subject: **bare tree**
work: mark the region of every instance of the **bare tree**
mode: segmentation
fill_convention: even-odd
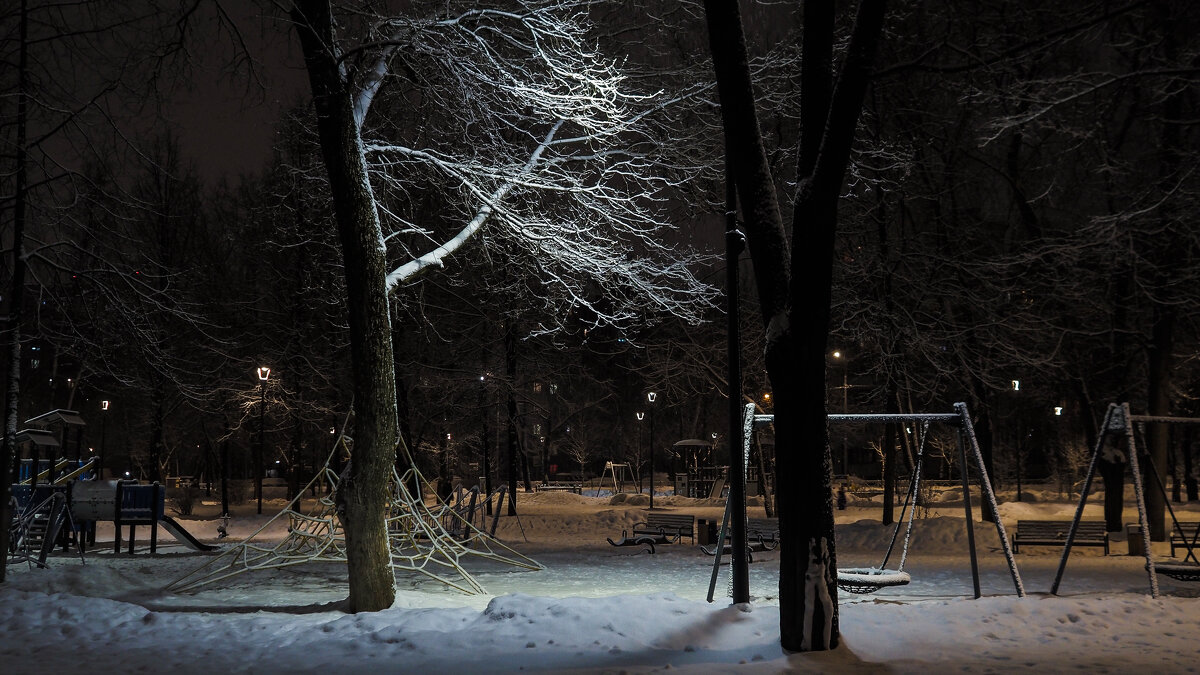
[[[800,652],[836,648],[839,639],[830,452],[825,416],[825,371],[837,206],[883,22],[884,2],[871,0],[861,2],[839,76],[834,77],[835,8],[829,3],[805,2],[802,40],[800,130],[797,188],[791,234],[805,243],[792,247],[779,210],[775,184],[759,127],[744,34],[737,2],[706,1],[712,57],[721,100],[726,142],[756,276],[764,329],[767,335],[766,362],[776,413],[777,473],[801,481],[794,489],[778,493],[781,541],[780,586],[782,647]],[[801,448],[815,446],[820,450],[801,455]],[[820,433],[820,444],[803,442]]]
[[[695,256],[679,255],[662,244],[652,199],[670,180],[653,168],[651,137],[645,128],[654,106],[647,98],[623,90],[616,66],[587,46],[586,2],[525,3],[510,10],[478,8],[472,3],[416,3],[401,17],[335,12],[329,2],[300,0],[290,12],[305,55],[345,265],[356,412],[355,455],[345,487],[351,612],[388,608],[394,596],[383,526],[383,496],[397,438],[396,398],[387,295],[432,267],[440,267],[468,242],[509,242],[528,257],[511,260],[514,269],[535,271],[551,307],[586,307],[595,325],[618,323],[632,314],[632,306],[650,303],[662,311],[694,318],[711,293],[688,269]],[[542,331],[556,330],[549,317]],[[442,208],[426,213],[430,200]]]

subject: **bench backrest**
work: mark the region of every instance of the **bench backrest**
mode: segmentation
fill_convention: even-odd
[[[646,515],[646,522],[648,526],[655,527],[661,527],[676,530],[683,530],[687,532],[691,532],[694,526],[695,517],[691,515],[650,513]]]
[[[1061,538],[1065,540],[1071,526],[1071,521],[1019,520],[1017,524],[1017,535],[1022,538]],[[1076,530],[1076,537],[1104,537],[1106,533],[1105,521],[1080,521]]]
[[[778,519],[772,518],[750,518],[748,521],[748,530],[760,532],[777,532],[779,527]]]
[[[1174,527],[1174,523],[1169,523],[1167,526],[1171,535],[1175,537],[1179,537],[1179,529],[1183,531],[1184,534],[1189,540],[1196,535],[1197,529],[1200,525],[1198,522],[1193,522],[1181,521],[1177,524],[1180,526],[1178,530]]]

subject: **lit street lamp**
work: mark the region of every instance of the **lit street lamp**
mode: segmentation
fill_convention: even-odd
[[[264,470],[263,466],[265,451],[264,439],[265,411],[265,392],[271,369],[265,366],[261,366],[256,370],[260,384],[260,423],[258,445],[258,454],[256,460],[256,474],[255,478],[257,498],[257,513],[262,514]]]
[[[636,435],[637,443],[637,452],[636,456],[639,462],[641,461],[641,427],[640,423],[645,419],[645,411],[638,411],[634,414],[639,423],[638,427],[638,431]],[[638,486],[639,494],[641,490],[641,481],[639,476]]]
[[[101,427],[100,452],[98,460],[97,479],[102,480],[103,476],[105,457],[105,440],[106,434],[107,412],[110,407],[110,401],[104,399],[101,403]]]
[[[654,509],[654,479],[655,463],[654,414],[653,416],[654,404],[657,396],[656,392],[651,391],[647,393],[647,400],[649,404],[649,414],[650,446],[649,450],[650,468],[650,475],[649,484],[650,488],[649,507],[650,511]]]
[[[843,354],[840,350],[835,350],[832,354],[833,358],[839,360],[842,366],[843,375],[842,394],[843,403],[842,410],[843,415],[848,414],[848,366]],[[842,450],[842,474],[849,475],[848,463],[847,433],[843,429]]]

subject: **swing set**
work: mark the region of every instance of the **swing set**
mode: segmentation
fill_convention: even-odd
[[[1140,435],[1145,448],[1145,424],[1176,424],[1191,425],[1200,424],[1200,418],[1190,418],[1131,414],[1129,404],[1110,403],[1106,412],[1081,491],[1079,504],[1065,540],[1063,554],[1050,593],[1057,595],[1076,533],[1081,520],[1101,452],[1110,437],[1118,442],[1123,438],[1133,481],[1147,574],[1152,598],[1159,598],[1158,574],[1186,582],[1200,581],[1200,565],[1197,561],[1196,549],[1200,547],[1200,524],[1196,524],[1194,532],[1187,532],[1179,521],[1169,500],[1161,477],[1148,450],[1139,450],[1136,436]],[[1146,459],[1149,472],[1161,493],[1172,523],[1172,529],[1187,552],[1182,562],[1157,562],[1152,558],[1149,524],[1145,506],[1144,489],[1139,463],[1140,459]]]
[[[838,568],[837,575],[839,588],[849,593],[868,594],[884,588],[902,586],[911,582],[911,575],[903,570],[910,544],[913,520],[923,464],[925,440],[930,423],[947,424],[957,429],[957,444],[960,453],[964,511],[974,595],[977,600],[981,595],[972,510],[968,457],[968,446],[979,478],[980,489],[994,513],[998,512],[997,503],[965,403],[955,403],[953,413],[874,414],[829,414],[826,419],[831,423],[920,423],[922,428],[915,466],[901,513],[882,561],[878,567]],[[744,410],[743,462],[747,462],[753,430],[773,424],[775,416],[755,414],[755,404],[748,404]],[[1025,597],[1025,592],[1003,524],[997,516],[995,526],[1018,597]],[[727,504],[725,517],[715,547],[715,557],[707,601],[712,602],[724,542],[729,529],[731,499]],[[906,529],[899,563],[895,569],[887,569],[887,563],[893,551],[902,525]]]

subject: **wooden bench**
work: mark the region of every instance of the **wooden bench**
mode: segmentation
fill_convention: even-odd
[[[678,543],[687,536],[694,545],[695,541],[695,515],[657,513],[651,512],[646,515],[644,521],[635,524],[631,532],[622,529],[621,538],[617,542],[608,537],[607,541],[614,546],[630,546],[641,545],[648,546],[648,553],[655,553],[655,544]]]
[[[582,486],[578,483],[554,482],[539,483],[535,487],[535,491],[542,492],[547,492],[551,491],[558,492],[570,492],[576,494],[582,494]]]
[[[645,521],[634,525],[632,532],[634,536],[652,536],[662,539],[657,543],[680,543],[683,537],[688,537],[693,545],[695,541],[695,515],[659,513],[651,512],[646,515]]]
[[[747,528],[747,538],[752,546],[757,545],[760,550],[773,550],[778,546],[779,540],[778,518],[749,518]]]
[[[1012,538],[1013,553],[1018,553],[1020,545],[1063,546],[1073,521],[1018,520],[1016,530]],[[1102,546],[1106,555],[1109,554],[1109,537],[1104,521],[1079,521],[1071,546]]]
[[[1200,537],[1197,537],[1197,528],[1200,527],[1200,523],[1179,521],[1179,529],[1174,528],[1174,523],[1169,521],[1167,526],[1170,528],[1170,543],[1171,557],[1175,556],[1177,548],[1187,551],[1190,545],[1196,555],[1200,555]],[[1179,530],[1182,529],[1182,537]]]

